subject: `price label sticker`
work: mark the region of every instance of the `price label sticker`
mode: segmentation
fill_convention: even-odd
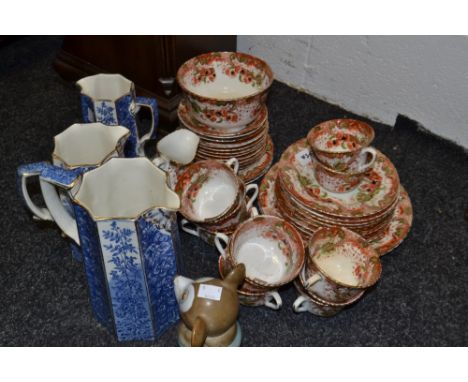
[[[303,166],[310,164],[312,161],[312,159],[311,154],[309,149],[304,149],[297,153],[295,157],[298,162]]]
[[[221,299],[222,289],[224,288],[217,286],[204,284],[200,284],[198,292],[198,297],[204,298],[212,300],[218,301]]]

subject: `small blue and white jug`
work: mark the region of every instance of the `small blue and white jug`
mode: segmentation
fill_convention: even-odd
[[[119,74],[98,74],[80,79],[76,84],[80,88],[81,94],[81,105],[82,115],[84,122],[101,122],[107,125],[121,125],[126,127],[130,130],[131,135],[127,141],[125,148],[125,156],[129,157],[144,156],[144,145],[147,140],[156,138],[156,129],[158,122],[158,109],[157,102],[154,98],[140,97],[136,97],[134,83]],[[140,107],[146,107],[150,109],[152,118],[151,125],[149,132],[141,137],[138,132],[137,123],[135,117]]]
[[[48,162],[39,162],[19,166],[17,170],[19,191],[26,205],[32,213],[34,218],[38,220],[53,221],[53,217],[47,208],[37,206],[30,197],[27,186],[27,179],[33,177],[39,177],[41,189],[44,198],[48,197],[51,192],[58,192],[54,189],[48,193],[43,190],[50,188],[43,179],[53,179],[66,176],[68,182],[73,181],[82,173],[97,167],[113,157],[122,157],[125,143],[131,133],[127,128],[120,126],[112,126],[112,128],[101,123],[91,123],[89,124],[73,124],[62,132],[54,137],[54,149],[52,155],[52,164]],[[71,201],[67,191],[60,189],[59,194],[64,206],[72,213]],[[81,250],[71,241],[70,247],[73,257],[80,262],[82,258]]]
[[[45,181],[70,189],[74,217],[54,195],[45,199],[50,212],[61,229],[80,246],[82,250],[92,309],[99,322],[116,333],[118,341],[155,339],[178,320],[179,316],[173,281],[176,274],[179,246],[176,213],[180,206],[179,196],[167,187],[165,173],[145,158],[113,158],[103,165],[80,176],[78,182],[70,182],[64,177],[50,178]]]

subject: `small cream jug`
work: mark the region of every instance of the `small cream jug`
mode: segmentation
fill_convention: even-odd
[[[62,132],[54,137],[54,149],[52,155],[52,165],[48,162],[38,162],[20,166],[17,171],[20,194],[23,198],[25,204],[32,213],[35,219],[40,220],[53,221],[53,218],[47,208],[37,206],[31,199],[27,186],[28,178],[45,176],[50,178],[52,173],[62,174],[75,179],[79,174],[102,164],[111,158],[123,156],[123,147],[131,132],[127,128],[120,126],[107,126],[101,123],[90,123],[88,124],[73,124]],[[60,197],[65,207],[72,213],[71,202],[67,192],[60,189]],[[72,254],[75,259],[80,261],[82,257],[79,248],[71,242],[70,245]]]

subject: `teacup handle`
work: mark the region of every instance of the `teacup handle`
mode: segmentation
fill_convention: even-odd
[[[277,291],[270,291],[265,294],[264,304],[267,307],[274,310],[278,310],[280,309],[282,305],[282,301],[281,297]]]
[[[259,212],[257,208],[256,207],[252,207],[250,210],[250,214],[252,218],[258,216],[259,214]]]
[[[182,230],[194,236],[199,237],[201,237],[197,228],[194,229],[189,227],[189,225],[191,225],[195,226],[194,224],[190,222],[186,219],[182,219],[180,225],[181,223],[181,226]]]
[[[228,245],[229,241],[229,237],[226,235],[222,233],[216,233],[214,241],[216,247],[220,254],[223,258],[226,258],[226,249]]]
[[[235,174],[237,174],[239,169],[239,163],[237,158],[231,158],[224,163],[231,168]]]
[[[305,288],[307,289],[319,281],[323,279],[322,278],[320,274],[317,273],[307,279],[304,285]]]
[[[136,106],[149,108],[151,113],[151,124],[149,132],[140,138],[139,139],[139,143],[137,149],[138,154],[141,156],[145,156],[144,149],[144,145],[147,140],[156,138],[156,128],[158,124],[159,118],[157,101],[153,98],[137,96],[136,99]]]
[[[309,298],[301,295],[297,297],[293,304],[293,308],[294,312],[299,313],[306,312],[308,311],[307,306],[305,303],[309,301]]]
[[[246,206],[248,212],[253,205],[253,204],[256,200],[258,195],[259,189],[257,184],[250,184],[246,186],[245,196],[246,194],[247,201]],[[251,190],[254,190],[252,196],[248,197],[248,195]]]
[[[364,158],[364,161],[369,153],[371,155],[371,159],[369,162],[362,165],[358,167],[358,172],[362,172],[366,171],[373,166],[377,156],[377,152],[374,148],[370,147],[365,147],[367,148],[362,149],[360,156]]]

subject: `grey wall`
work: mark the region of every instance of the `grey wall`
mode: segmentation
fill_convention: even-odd
[[[238,50],[256,55],[264,59],[272,66],[277,79],[352,111],[392,125],[399,112],[423,124],[426,128],[439,135],[452,140],[468,149],[468,38],[464,36],[272,36],[238,36]]]

